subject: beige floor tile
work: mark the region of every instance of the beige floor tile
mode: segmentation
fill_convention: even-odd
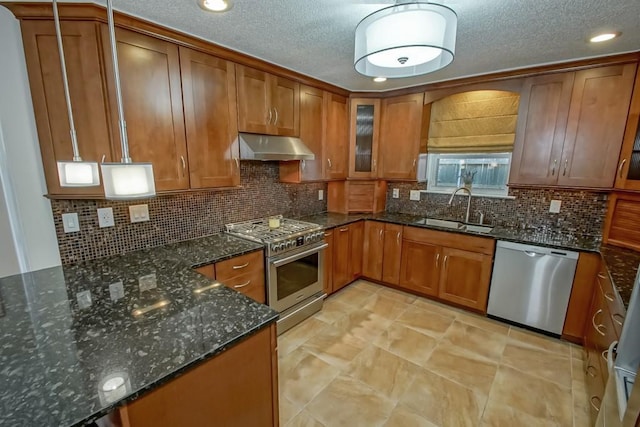
[[[331,327],[336,328],[342,331],[350,334],[368,342],[371,342],[380,335],[388,328],[392,321],[367,310],[353,308],[349,314],[335,322]]]
[[[414,295],[398,290],[391,288],[386,287],[382,287],[377,293],[382,296],[399,301],[405,303],[410,304],[415,301],[418,297]]]
[[[304,410],[299,413],[290,421],[286,425],[286,427],[324,427],[326,425],[316,420],[308,411]],[[329,424],[327,427],[331,425]]]
[[[422,365],[426,362],[432,351],[436,346],[437,340],[430,336],[422,333],[398,323],[393,323],[389,328],[382,333],[374,342],[374,344],[386,350],[418,365]]]
[[[392,298],[387,297],[378,293],[373,296],[364,306],[363,308],[391,320],[395,320],[400,315],[407,310],[407,304]]]
[[[291,329],[278,336],[278,353],[280,357],[285,356],[297,348],[309,339],[330,325],[313,317],[310,317]]]
[[[498,367],[497,363],[491,361],[481,356],[445,341],[441,341],[436,347],[424,367],[431,371],[481,393],[488,395],[492,385]]]
[[[348,286],[362,290],[367,291],[371,293],[376,293],[380,290],[383,289],[383,286],[364,280],[357,280]]]
[[[474,427],[478,425],[482,410],[488,397],[422,368],[416,375],[411,385],[400,399],[400,404],[406,406],[434,424],[442,426],[465,426]]]
[[[573,358],[571,360],[572,380],[581,382],[585,383],[587,379],[585,371],[586,365],[585,361]]]
[[[524,372],[553,382],[565,388],[570,388],[572,379],[571,368],[571,359],[568,357],[538,349],[518,341],[510,341],[505,348],[501,363]]]
[[[340,371],[335,367],[327,363],[301,348],[298,348],[291,353],[280,360],[279,373],[279,381],[280,393],[293,404],[302,407],[312,400],[322,389],[338,376]]]
[[[568,343],[530,331],[515,327],[511,327],[509,333],[509,339],[516,340],[528,346],[559,354],[570,358],[570,347]]]
[[[332,324],[346,315],[354,309],[350,306],[341,302],[338,298],[333,296],[326,299],[323,304],[322,310],[314,315],[313,317],[328,324]]]
[[[431,336],[435,338],[439,338],[443,335],[453,322],[454,318],[453,316],[445,316],[430,311],[422,307],[417,306],[413,306],[409,308],[396,319],[396,322]]]
[[[533,417],[547,420],[550,425],[572,426],[573,405],[571,389],[562,387],[557,384],[522,372],[506,366],[500,366],[490,393],[489,401],[495,404],[509,407],[516,411],[521,412]]]
[[[586,360],[586,353],[583,347],[573,343],[569,344],[570,347],[571,357],[575,359],[582,360]]]
[[[370,427],[381,426],[386,422],[394,407],[392,402],[365,384],[353,378],[341,376],[334,380],[311,402],[307,405],[307,409],[313,417],[328,426],[363,427]]]
[[[370,342],[361,339],[343,330],[336,328],[327,328],[307,341],[302,346],[305,350],[326,362],[340,369],[345,369],[349,364]]]
[[[360,308],[364,306],[368,301],[376,293],[369,290],[365,290],[350,285],[345,288],[337,292],[332,298],[336,299],[340,302],[344,304],[348,305],[354,308]]]
[[[398,405],[393,411],[390,417],[384,425],[384,427],[438,427],[422,417],[414,411],[402,405]]]
[[[436,313],[446,317],[456,317],[461,311],[460,309],[440,303],[436,301],[426,298],[421,297],[417,297],[413,304],[414,306],[422,308],[432,313]]]
[[[495,362],[499,362],[507,342],[507,336],[503,334],[493,332],[456,320],[443,336],[444,340],[475,353]]]
[[[564,426],[544,418],[539,418],[517,410],[511,407],[489,400],[483,415],[481,425],[483,427],[513,427],[517,426],[536,427],[541,427]],[[565,427],[573,427],[570,424]]]
[[[302,407],[295,404],[290,401],[280,392],[279,401],[279,413],[280,425],[284,425],[296,416],[302,409]]]
[[[375,390],[381,393],[395,403],[406,390],[415,374],[419,370],[418,366],[406,360],[375,346],[370,346],[357,356],[349,366],[345,373],[355,378],[368,385]]]
[[[590,401],[590,395],[585,382],[573,380],[572,385],[573,408],[574,414],[574,426],[577,427],[594,425],[596,420],[591,418]]]
[[[479,328],[487,331],[504,335],[508,335],[509,331],[509,326],[499,321],[469,312],[459,311],[456,315],[456,319],[462,322]]]

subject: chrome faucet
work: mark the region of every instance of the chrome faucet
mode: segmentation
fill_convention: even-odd
[[[468,200],[466,214],[465,219],[465,223],[469,223],[470,209],[470,205],[472,194],[470,189],[466,187],[462,186],[456,189],[452,194],[449,200],[448,204],[451,205],[453,201],[455,195],[460,191],[466,191],[468,194]]]

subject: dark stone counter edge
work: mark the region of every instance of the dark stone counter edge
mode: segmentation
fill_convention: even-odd
[[[189,266],[190,268],[194,269],[213,264],[220,262],[240,256],[255,252],[264,250],[264,246],[257,243],[255,244],[260,246],[255,248],[239,251],[234,251],[233,253],[227,254],[223,256],[212,258],[211,260],[196,262],[198,263],[190,263]]]
[[[159,378],[141,389],[106,407],[88,417],[73,424],[72,427],[80,427],[92,422],[112,412],[118,408],[141,397],[148,392],[161,386],[179,377],[204,362],[214,358],[228,349],[244,341],[254,335],[259,331],[275,323],[280,315],[276,315],[253,328],[248,330],[241,335],[216,348],[196,359],[188,363],[169,374]]]

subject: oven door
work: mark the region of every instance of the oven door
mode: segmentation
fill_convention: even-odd
[[[329,246],[325,243],[310,248],[306,248],[300,252],[269,259],[268,264],[268,305],[277,311],[282,312],[290,308],[323,290],[323,281],[324,249]]]

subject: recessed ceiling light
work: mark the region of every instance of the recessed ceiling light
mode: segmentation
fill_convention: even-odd
[[[375,82],[384,82],[388,79],[385,77],[376,77],[372,80]]]
[[[597,43],[607,41],[617,37],[621,34],[619,33],[603,33],[590,38],[590,42],[595,43]]]
[[[199,0],[198,3],[204,10],[216,12],[221,12],[228,11],[232,6],[232,2],[229,0]]]

